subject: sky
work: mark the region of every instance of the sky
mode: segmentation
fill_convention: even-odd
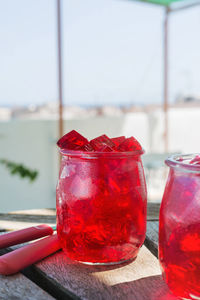
[[[103,104],[120,105],[162,103],[163,93],[163,21],[164,13],[163,9],[157,6],[126,0],[62,0],[63,42],[63,66],[64,104],[69,105],[98,105]],[[56,6],[56,0],[0,0],[0,105],[24,105],[41,104],[58,99],[57,73]],[[170,17],[169,39],[170,65],[170,79],[169,86],[171,103],[179,95],[200,95],[200,6],[174,13]]]

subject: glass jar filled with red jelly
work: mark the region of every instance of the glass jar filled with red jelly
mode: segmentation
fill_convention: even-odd
[[[181,299],[200,299],[200,157],[197,153],[190,155],[176,155],[166,160],[166,163],[170,168],[169,174],[161,206],[160,213],[159,236],[159,259],[164,279],[173,293]]]
[[[144,241],[146,229],[146,187],[141,156],[144,153],[142,149],[134,151],[124,152],[88,152],[77,150],[67,150],[61,149],[62,160],[57,188],[57,230],[61,243],[63,249],[70,258],[82,262],[92,264],[115,264],[130,260],[136,257],[140,248]]]

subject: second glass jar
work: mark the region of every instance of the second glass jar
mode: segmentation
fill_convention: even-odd
[[[191,154],[187,155],[176,155],[171,157],[166,160],[166,163],[170,168],[169,174],[162,201],[160,212],[159,235],[159,259],[162,271],[163,277],[170,289],[174,294],[182,299],[200,299],[200,164],[195,165],[190,163],[198,156],[195,154]]]

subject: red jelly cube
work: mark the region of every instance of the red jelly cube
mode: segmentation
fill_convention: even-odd
[[[129,137],[131,138],[124,139],[126,140],[120,144],[118,148],[118,151],[122,152],[125,151],[130,151],[141,150],[142,148],[138,141],[133,137]]]
[[[89,143],[87,139],[80,134],[74,130],[71,131],[63,136],[63,137],[58,140],[57,144],[60,148],[64,149],[75,150],[84,150],[84,147]]]
[[[109,147],[111,151],[115,149],[116,147],[115,145],[110,138],[109,139],[106,135],[102,135],[90,141],[90,145],[92,146],[95,151],[100,151],[107,152],[107,151]]]
[[[111,138],[111,141],[118,147],[124,140],[125,142],[126,137],[125,139],[125,136],[121,136],[119,137]]]
[[[101,152],[111,152],[114,150],[110,147],[105,145],[97,151]]]
[[[89,143],[83,146],[83,150],[89,152],[93,152],[94,150],[92,146],[91,146],[89,142],[87,142]]]

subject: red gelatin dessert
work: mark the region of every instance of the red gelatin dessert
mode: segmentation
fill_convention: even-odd
[[[125,153],[116,151],[116,144],[105,135],[99,137],[90,141],[90,144],[95,151],[89,152],[79,149],[76,153],[61,149],[62,160],[57,188],[57,231],[63,249],[70,258],[81,262],[93,264],[113,264],[123,262],[135,258],[145,238],[146,226],[146,187],[141,157],[143,151]],[[70,147],[69,140],[67,145],[68,149],[74,148],[77,141],[75,138]]]
[[[118,146],[117,150],[121,152],[125,151],[123,152],[130,151],[141,150],[142,148],[138,141],[133,137],[131,137],[126,139]]]
[[[175,156],[166,160],[166,164],[170,167],[170,170],[161,205],[159,222],[159,259],[163,275],[163,276],[171,291],[180,299],[200,299],[200,200],[199,194],[200,188],[200,164],[196,165],[199,161],[200,156],[188,155],[180,156]]]
[[[126,137],[125,139],[125,136],[119,136],[121,137],[111,138],[111,141],[118,147],[121,143],[125,141]]]
[[[103,135],[102,135],[90,141],[90,145],[92,146],[95,151],[103,152],[104,151],[108,151],[108,153],[110,148],[110,152],[111,151],[115,149],[115,145],[110,138],[108,138],[105,134]]]
[[[84,146],[88,146],[89,143],[87,139],[80,134],[74,130],[71,131],[63,136],[63,137],[58,140],[57,144],[61,149],[76,150],[84,150]]]

